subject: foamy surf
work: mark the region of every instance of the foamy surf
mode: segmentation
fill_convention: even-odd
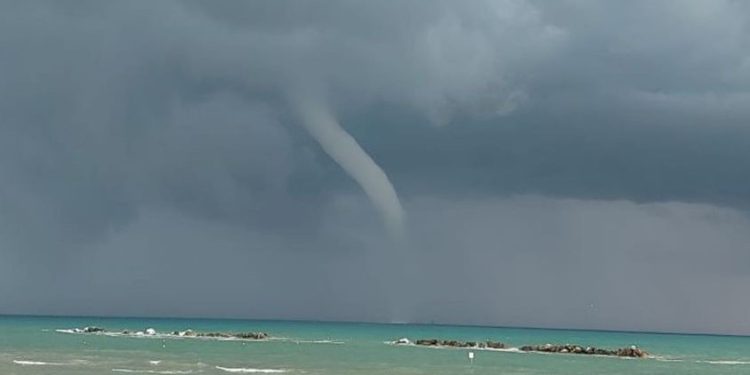
[[[728,360],[707,360],[703,361],[696,361],[699,363],[704,363],[716,365],[750,365],[750,361]]]
[[[346,343],[342,341],[330,340],[289,340],[287,341],[293,342],[297,344],[325,344],[342,345]]]
[[[384,341],[383,343],[387,345],[403,347],[414,347],[430,349],[441,349],[454,350],[477,351],[484,351],[501,352],[510,353],[527,354],[531,352],[523,351],[516,347],[501,348],[479,347],[462,347],[440,346],[434,346],[418,345],[412,342],[405,343],[401,343],[392,341]]]
[[[36,361],[18,360],[13,360],[13,363],[24,366],[58,366],[65,365],[65,363],[51,362]]]
[[[122,373],[133,373],[156,374],[191,374],[195,372],[191,370],[156,370],[134,369],[119,368],[115,368],[111,371]]]
[[[326,339],[316,340],[291,338],[289,337],[270,337],[265,340],[256,340],[259,341],[269,341],[290,343],[299,344],[325,344],[342,345],[347,343],[345,341]]]
[[[153,339],[187,339],[217,341],[259,342],[266,342],[274,339],[268,336],[264,333],[252,333],[250,334],[266,335],[263,337],[242,336],[249,334],[240,332],[232,334],[216,333],[196,333],[189,329],[185,331],[163,332],[159,332],[152,328],[136,331],[125,330],[119,331],[110,331],[95,327],[85,327],[87,328],[59,329],[54,329],[57,333],[93,336],[119,337]]]
[[[274,369],[252,368],[230,368],[218,366],[215,366],[216,369],[226,372],[233,373],[283,373],[288,372],[288,370],[282,369]]]
[[[652,356],[649,358],[651,358],[657,361],[664,362],[684,362],[684,359],[666,357],[662,356]]]
[[[84,364],[88,363],[88,361],[82,360],[76,360],[65,362],[49,362],[43,361],[21,360],[13,360],[12,363],[23,366],[72,366]]]

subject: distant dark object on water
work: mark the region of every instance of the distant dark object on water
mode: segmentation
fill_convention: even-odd
[[[427,346],[449,347],[462,348],[476,348],[480,349],[484,348],[497,349],[502,349],[506,347],[504,343],[489,341],[483,342],[465,341],[449,340],[427,339],[419,339],[414,342],[416,345]],[[405,343],[402,339],[394,342],[394,344],[409,344],[407,339]]]
[[[649,355],[647,352],[635,346],[632,346],[628,348],[621,348],[613,350],[604,349],[592,347],[584,347],[577,345],[566,344],[564,345],[560,345],[544,344],[546,345],[526,346],[522,346],[519,350],[529,352],[541,352],[552,353],[573,354],[598,355],[637,358],[645,358]]]
[[[594,355],[623,357],[634,358],[645,358],[649,356],[647,352],[635,346],[611,350],[593,347],[567,344],[563,345],[559,345],[545,344],[546,345],[523,346],[519,348],[520,351],[527,352],[537,352],[552,353],[571,354]],[[414,342],[414,345],[434,347],[471,348],[480,349],[503,349],[507,348],[506,343],[489,341],[482,342],[430,339],[419,339]],[[393,344],[400,345],[407,345],[412,343],[408,339],[404,338],[392,342]]]
[[[241,332],[237,333],[215,332],[195,332],[191,330],[181,331],[174,331],[170,333],[159,334],[153,328],[149,328],[143,331],[134,331],[124,330],[120,332],[112,332],[119,335],[134,336],[186,337],[201,338],[218,338],[231,339],[254,340],[260,340],[269,338],[268,334],[264,332]],[[91,326],[93,327],[77,328],[71,330],[72,333],[87,334],[96,334],[109,333],[102,328]]]

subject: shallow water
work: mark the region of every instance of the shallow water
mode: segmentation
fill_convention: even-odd
[[[657,334],[589,331],[424,325],[397,325],[236,320],[9,317],[0,317],[0,374],[114,374],[118,373],[165,374],[293,373],[306,374],[651,374],[727,374],[750,373],[750,337]],[[402,337],[452,339],[478,341],[502,341],[514,347],[530,344],[567,343],[610,348],[638,345],[654,355],[652,359],[629,359],[558,354],[519,353],[512,351],[484,351],[473,349],[445,349],[390,345],[385,343]],[[269,333],[273,339],[258,341],[198,339],[192,338],[136,337],[61,333],[56,330],[96,325],[112,331],[154,329],[159,332],[192,329],[199,332],[218,331],[234,332],[261,331]],[[475,352],[475,360],[470,362],[467,356],[469,351]]]

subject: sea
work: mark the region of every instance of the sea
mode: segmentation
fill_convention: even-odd
[[[0,316],[0,375],[66,374],[304,374],[639,374],[750,374],[750,337],[511,328],[467,326],[246,320]],[[523,345],[539,345],[548,343],[615,348],[637,345],[650,353],[650,358],[638,359],[568,354],[526,353],[515,349]],[[500,341],[508,344],[508,349],[492,350],[423,347],[414,345],[393,345],[393,341],[401,338],[415,339],[430,338],[472,341]],[[175,337],[167,333],[189,329],[198,332],[264,332],[270,334],[267,340],[251,340]],[[74,328],[96,326],[105,329],[105,333],[92,334],[75,333]],[[123,331],[144,332],[151,329],[154,335],[126,335],[106,333]]]

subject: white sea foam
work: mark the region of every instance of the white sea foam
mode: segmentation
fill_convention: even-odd
[[[160,333],[151,328],[144,331],[112,331],[86,332],[78,327],[71,329],[56,329],[55,332],[69,334],[92,335],[96,335],[110,337],[123,337],[143,339],[192,339],[199,340],[222,341],[257,342],[264,342],[272,340],[285,341],[277,338],[268,338],[258,339],[234,337],[226,337],[186,335],[184,330],[178,334],[166,333]]]
[[[491,351],[511,353],[527,354],[530,352],[523,351],[516,347],[500,348],[480,347],[476,346],[472,347],[457,347],[442,345],[418,345],[412,342],[406,343],[400,343],[392,341],[385,341],[384,344],[388,345],[410,347],[416,347],[432,349],[462,350],[485,351]]]
[[[214,366],[219,370],[231,373],[284,373],[288,371],[284,369],[273,369],[251,368],[226,368],[228,367]]]
[[[112,369],[113,372],[128,373],[134,373],[157,374],[190,374],[195,373],[191,370],[155,370],[135,369],[117,368]]]
[[[150,359],[149,364],[154,365],[158,365],[163,361],[159,360],[151,360]]]
[[[479,350],[492,351],[505,352],[510,353],[514,353],[527,354],[528,352],[520,350],[519,348],[514,347],[511,347],[507,348],[482,348]]]
[[[22,360],[13,360],[13,363],[20,365],[27,366],[59,366],[66,365],[65,363],[53,362],[34,361]]]
[[[346,343],[342,341],[330,340],[288,340],[295,343],[300,344],[329,344],[342,345]]]
[[[25,366],[72,366],[86,364],[89,362],[85,360],[74,360],[63,362],[50,362],[42,361],[22,360],[13,360],[14,364]]]
[[[657,361],[664,362],[684,362],[684,360],[682,359],[674,358],[659,356],[651,356],[648,358],[651,358]]]
[[[727,360],[726,360],[708,360],[704,361],[696,361],[700,363],[705,363],[719,365],[750,365],[750,361]]]
[[[56,329],[55,332],[69,334],[96,335],[110,337],[123,337],[143,339],[174,339],[178,340],[183,339],[208,340],[213,341],[234,341],[246,343],[249,342],[255,343],[272,341],[293,343],[298,344],[317,344],[340,345],[347,344],[343,341],[326,339],[324,340],[309,340],[284,337],[271,337],[260,339],[255,339],[235,337],[224,337],[208,336],[188,335],[185,333],[192,330],[181,331],[177,334],[169,333],[161,333],[150,328],[145,331],[112,331],[86,332],[78,327],[73,329]]]

